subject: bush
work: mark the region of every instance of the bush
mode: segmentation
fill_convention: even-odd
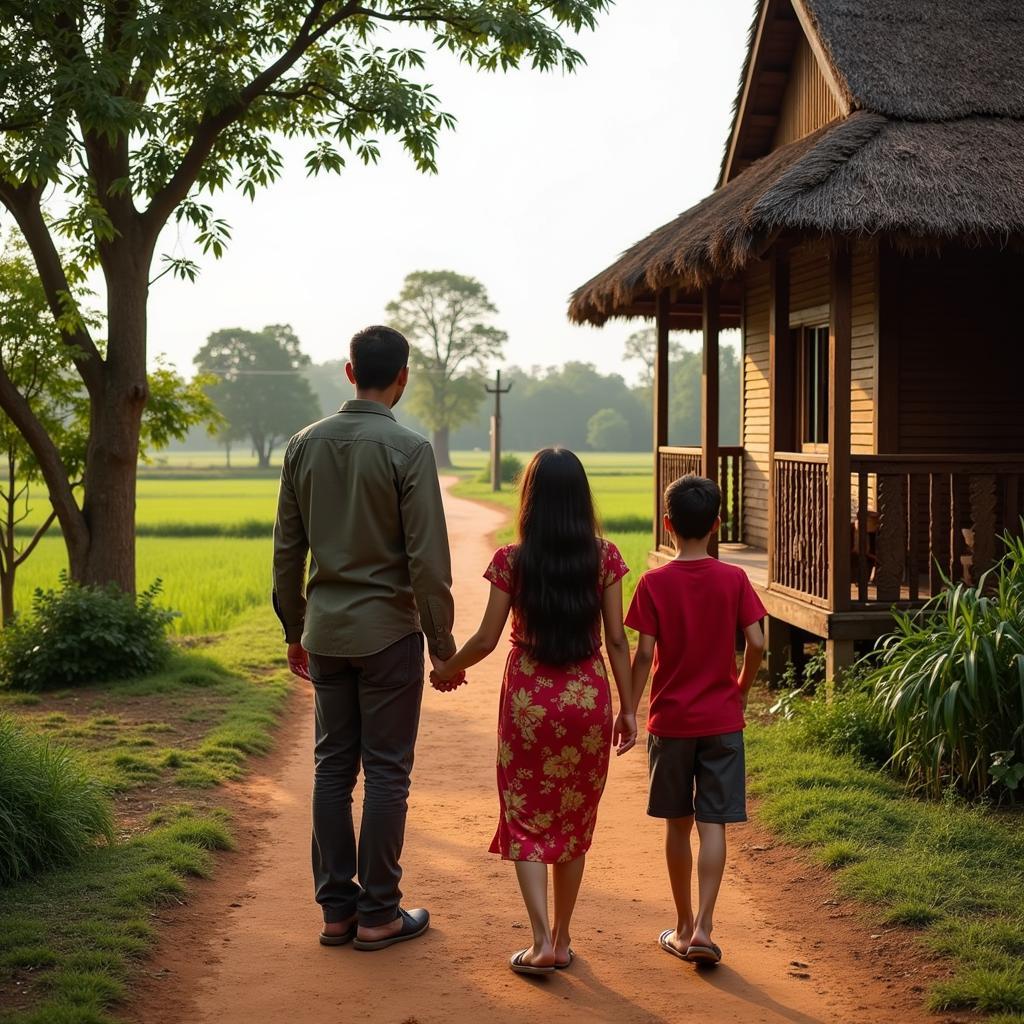
[[[501,482],[511,484],[516,483],[524,467],[522,462],[515,454],[506,454],[501,456],[500,469]],[[491,483],[491,466],[489,460],[487,466],[477,480],[481,483]]]
[[[110,806],[97,783],[88,777],[67,749],[18,728],[10,716],[0,715],[0,887],[35,872],[73,859],[100,838],[113,839]]]
[[[68,687],[115,678],[127,678],[147,673],[163,665],[170,651],[165,633],[175,614],[155,604],[161,588],[159,579],[136,599],[112,585],[105,587],[86,587],[70,582],[63,573],[59,590],[35,590],[30,614],[18,617],[0,633],[0,684],[31,691]]]
[[[897,615],[897,629],[878,643],[877,666],[868,675],[882,719],[894,734],[893,766],[934,797],[950,786],[974,798],[993,790],[998,797],[1024,789],[1024,610],[1024,541],[1007,536],[1005,557],[972,588],[962,584],[940,593],[917,612]]]

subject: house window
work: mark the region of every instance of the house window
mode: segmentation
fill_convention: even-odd
[[[800,401],[800,435],[803,451],[815,451],[826,450],[828,441],[829,380],[829,329],[827,325],[802,327],[799,355]]]

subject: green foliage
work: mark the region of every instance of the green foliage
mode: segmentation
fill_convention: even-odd
[[[994,789],[999,796],[1019,788],[1024,762],[1024,540],[1007,537],[1005,558],[974,587],[961,584],[942,592],[916,613],[897,614],[895,631],[880,642],[877,664],[868,675],[882,719],[894,735],[893,767],[934,797],[950,786],[976,798]]]
[[[60,589],[35,591],[31,614],[19,617],[0,634],[0,683],[31,691],[68,687],[115,678],[129,678],[154,670],[165,661],[170,651],[164,634],[175,614],[155,604],[161,588],[159,580],[136,598],[113,587],[85,587],[69,581],[65,572]]]
[[[412,370],[408,407],[427,427],[436,432],[447,431],[471,419],[485,398],[484,373],[488,365],[501,354],[507,335],[489,322],[497,312],[482,283],[473,278],[450,271],[417,271],[407,275],[398,298],[387,305],[387,312],[394,327],[406,335],[412,346],[410,357]],[[436,453],[441,465],[449,464],[448,451]]]
[[[0,713],[0,887],[38,871],[47,869],[75,858],[101,838],[113,839],[111,808],[105,796],[66,747],[19,728],[11,716]]]
[[[786,841],[807,848],[837,872],[837,887],[842,894],[869,904],[886,923],[921,928],[923,943],[954,960],[959,973],[934,991],[932,1005],[1024,1012],[1024,1004],[1018,1004],[1021,959],[1024,955],[1024,923],[1019,896],[1024,889],[1024,837],[1018,815],[968,803],[950,793],[942,802],[919,801],[883,771],[867,765],[853,755],[824,750],[809,742],[799,716],[747,727],[750,792],[759,799],[758,817]]]
[[[515,484],[524,468],[522,460],[515,454],[507,453],[502,455],[500,466],[500,478],[502,483]],[[491,466],[489,461],[484,471],[478,476],[478,482],[491,484]]]
[[[617,409],[603,408],[587,420],[587,443],[592,449],[602,451],[623,451],[631,448],[631,433],[628,421]]]
[[[194,359],[196,367],[208,376],[207,394],[222,416],[219,432],[222,442],[229,443],[233,440],[248,439],[257,453],[260,467],[268,466],[274,449],[303,426],[319,418],[320,405],[303,371],[310,365],[310,358],[301,352],[299,340],[288,325],[269,325],[259,332],[233,328],[212,333]]]

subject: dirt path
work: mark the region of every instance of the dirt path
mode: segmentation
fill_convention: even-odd
[[[872,927],[833,900],[827,878],[747,825],[737,829],[715,934],[728,959],[719,969],[700,973],[658,950],[655,937],[673,922],[658,824],[644,816],[645,763],[642,749],[613,763],[574,929],[578,959],[570,972],[539,980],[520,979],[506,969],[506,956],[530,942],[512,868],[486,852],[494,827],[493,758],[502,650],[473,672],[471,686],[453,694],[426,692],[404,860],[406,905],[430,907],[433,927],[426,939],[377,954],[319,947],[308,860],[312,721],[309,693],[299,694],[277,750],[235,795],[240,846],[164,930],[161,945],[125,1018],[149,1024],[259,1024],[263,1022],[421,1024],[617,1021],[659,1024],[698,1015],[705,1024],[884,1024],[931,1019],[919,1011],[914,972],[933,973],[933,967],[909,953],[900,935],[871,939]],[[502,513],[448,497],[460,638],[475,627],[487,591],[481,573],[491,555],[490,534],[502,524]]]

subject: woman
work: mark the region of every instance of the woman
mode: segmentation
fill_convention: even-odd
[[[479,629],[454,656],[435,671],[435,683],[444,684],[489,655],[497,646],[511,610],[513,618],[512,647],[506,665],[499,711],[497,776],[501,815],[490,850],[513,862],[533,931],[533,946],[514,954],[509,965],[519,974],[545,974],[568,967],[573,959],[569,928],[608,770],[613,728],[609,682],[601,652],[601,623],[622,709],[629,708],[630,663],[623,623],[621,580],[628,570],[615,546],[598,537],[592,495],[585,471],[575,453],[551,447],[535,454],[522,477],[517,543],[498,549],[484,576],[493,584]],[[635,717],[623,716],[617,751],[620,755],[636,743]],[[552,866],[554,897],[553,928],[548,917],[548,865]]]

